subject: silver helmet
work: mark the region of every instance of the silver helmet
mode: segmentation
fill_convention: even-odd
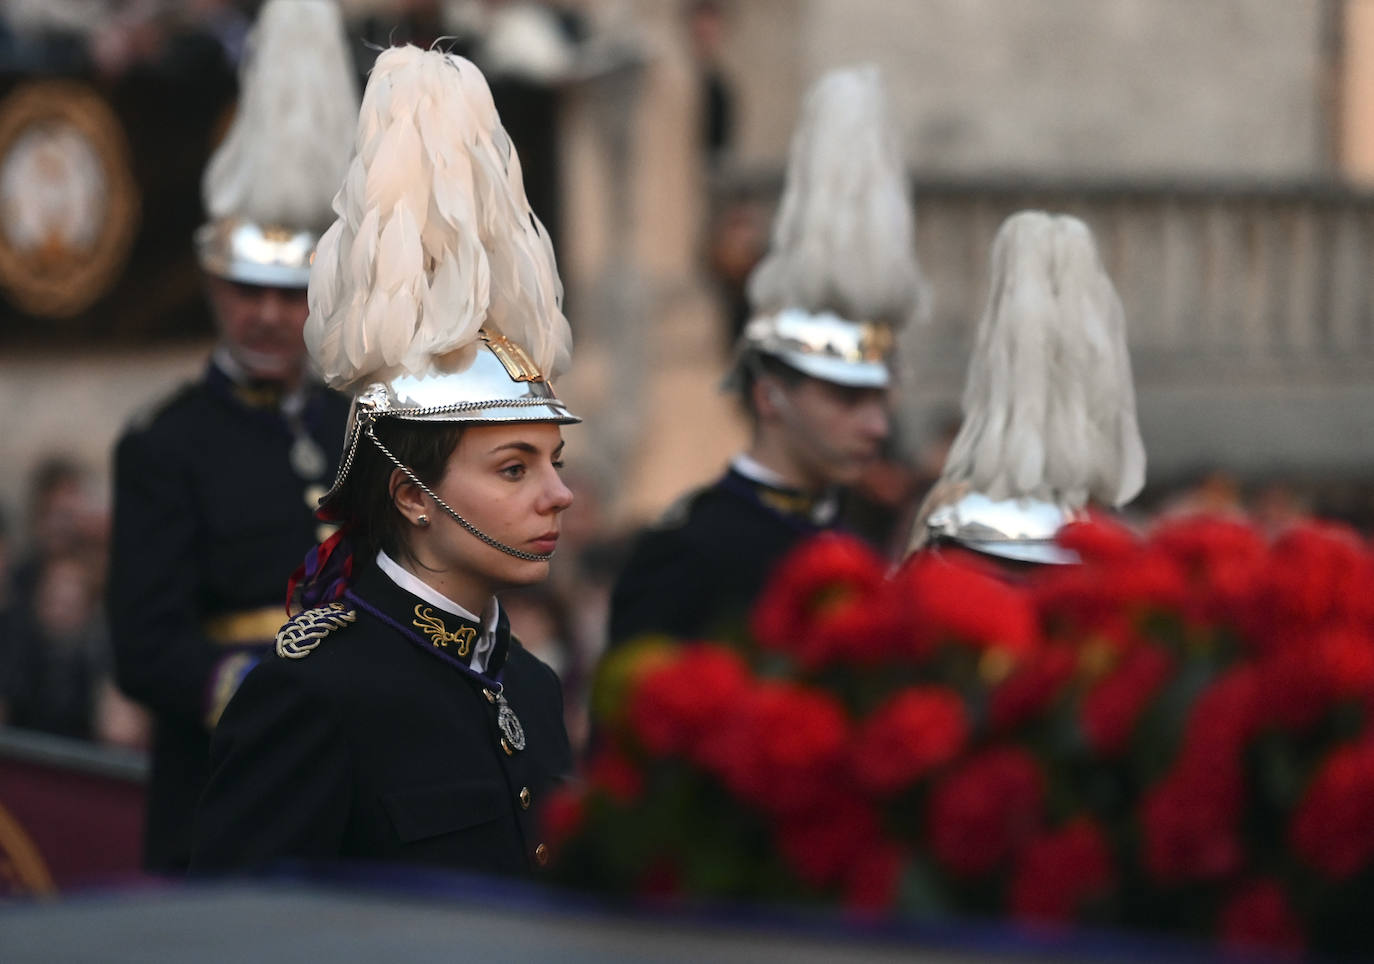
[[[964,422],[952,444],[942,474],[919,515],[909,547],[917,550],[935,538],[953,541],[993,556],[1028,562],[1061,563],[1078,560],[1052,542],[1061,526],[1080,517],[1089,500],[1117,508],[1131,500],[1144,484],[1145,454],[1137,423],[1123,307],[1099,257],[1089,228],[1077,218],[1025,210],[1009,217],[999,229],[992,248],[990,295],[978,328],[963,395]]]
[[[404,372],[384,381],[373,382],[360,389],[352,403],[344,456],[331,489],[321,498],[321,506],[328,505],[344,485],[352,465],[359,439],[366,437],[386,453],[371,428],[384,417],[416,422],[469,423],[534,422],[573,424],[582,422],[557,396],[552,385],[522,348],[504,335],[479,332],[479,342],[466,367],[446,371],[435,365],[419,373]]]
[[[830,71],[808,91],[792,142],[784,186],[768,252],[749,279],[748,293],[753,315],[741,334],[727,385],[739,385],[742,371],[759,355],[773,357],[811,377],[848,386],[878,388],[889,385],[891,355],[899,325],[923,315],[927,291],[914,252],[914,223],[906,171],[889,116],[886,97],[877,70],[871,66]]]
[[[226,217],[205,224],[196,231],[195,240],[199,262],[206,272],[231,281],[254,285],[289,288],[305,288],[308,284],[311,261],[320,235],[314,231],[261,224],[238,217]]]
[[[862,388],[884,388],[890,383],[889,358],[895,340],[891,325],[870,322],[852,322],[831,312],[812,312],[791,308],[751,319],[744,330],[738,350],[743,356],[737,364],[746,365],[748,354],[757,353],[776,358],[805,375],[837,384]]]
[[[545,559],[498,543],[459,516],[388,449],[374,429],[382,419],[445,423],[579,422],[555,394],[551,379],[571,358],[571,332],[561,308],[562,291],[548,234],[528,206],[513,147],[497,115],[484,77],[472,63],[454,55],[400,46],[378,56],[363,97],[355,153],[334,205],[339,217],[320,240],[310,277],[305,341],[312,357],[328,385],[355,395],[344,457],[334,484],[321,503],[328,504],[344,486],[364,438],[470,533],[502,551],[524,559]]]
[[[917,546],[953,543],[982,554],[1013,561],[1043,564],[1067,564],[1081,561],[1076,552],[1058,545],[1056,539],[1060,530],[1069,523],[1086,518],[1084,513],[1047,500],[1026,497],[995,500],[979,492],[969,492],[929,508],[923,515]]]
[[[347,167],[359,98],[339,9],[333,0],[270,0],[263,6],[252,32],[241,72],[239,101],[233,123],[208,164],[202,180],[203,201],[210,220],[195,232],[195,248],[204,271],[237,283],[303,289],[308,283],[311,259],[321,234],[332,218],[331,202]]]

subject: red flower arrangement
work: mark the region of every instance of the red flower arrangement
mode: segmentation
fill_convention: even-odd
[[[760,899],[832,900],[868,913],[977,913],[1067,925],[1077,921],[1211,937],[1229,944],[1362,952],[1374,937],[1365,909],[1374,897],[1374,587],[1374,551],[1347,529],[1306,523],[1271,541],[1241,522],[1199,519],[1166,522],[1144,539],[1108,520],[1069,526],[1060,538],[1085,561],[1008,576],[982,559],[950,551],[918,555],[891,575],[869,549],[834,535],[804,545],[780,567],[752,613],[752,640],[730,647],[702,642],[668,649],[651,641],[619,651],[598,717],[604,742],[579,789],[553,799],[548,820],[566,880],[623,891]]]
[[[1029,842],[1022,851],[1010,883],[1008,901],[1012,914],[1021,919],[1060,923],[1074,920],[1084,905],[1109,895],[1115,886],[1116,875],[1109,843],[1100,826],[1092,819],[1079,817],[1056,831],[1044,833]]]
[[[984,751],[961,766],[933,790],[929,804],[928,839],[931,852],[950,872],[959,877],[980,876],[1005,865],[1026,843],[1043,820],[1044,777],[1033,758],[1025,750],[1001,745]]]
[[[924,686],[905,689],[874,710],[861,726],[849,761],[857,784],[875,797],[887,797],[910,786],[923,776],[955,759],[967,742],[969,726],[963,700],[958,693],[945,687]]]

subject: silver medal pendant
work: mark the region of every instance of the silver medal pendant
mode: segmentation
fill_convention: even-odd
[[[509,745],[516,751],[524,750],[526,744],[525,735],[521,723],[503,695],[497,695],[498,725]]]
[[[322,447],[307,435],[298,434],[291,448],[289,458],[294,472],[304,480],[316,480],[323,476],[327,468],[327,457]]]

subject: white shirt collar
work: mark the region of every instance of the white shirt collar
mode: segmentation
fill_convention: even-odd
[[[762,464],[746,453],[739,453],[732,459],[731,466],[735,471],[757,483],[779,489],[795,491],[794,487],[787,483],[780,474]],[[816,501],[810,514],[811,521],[820,526],[829,526],[836,520],[839,508],[839,493],[837,488],[832,487],[821,495]]]
[[[469,666],[479,672],[485,672],[488,659],[496,644],[496,630],[499,618],[499,604],[495,596],[490,599],[480,618],[472,614],[469,610],[440,593],[394,561],[383,551],[379,550],[376,560],[378,567],[400,588],[450,614],[481,626],[482,632],[474,644]]]
[[[731,467],[736,471],[752,480],[774,488],[785,489],[795,488],[788,484],[780,474],[762,464],[746,453],[739,453],[732,460]]]
[[[240,386],[248,384],[251,380],[247,372],[235,358],[227,347],[222,344],[216,346],[212,353],[212,361],[231,381]],[[289,417],[297,416],[304,410],[306,393],[303,381],[301,386],[283,396],[280,405],[281,411]]]

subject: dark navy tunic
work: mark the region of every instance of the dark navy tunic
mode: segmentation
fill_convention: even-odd
[[[832,526],[834,513],[819,514],[817,500],[805,494],[765,484],[731,467],[719,481],[690,495],[667,513],[662,521],[640,534],[612,592],[609,638],[613,645],[645,634],[664,634],[677,638],[696,638],[718,631],[737,631],[776,565],[796,544]]]
[[[150,416],[130,427],[117,445],[114,470],[114,524],[107,606],[119,685],[153,713],[155,728],[144,847],[146,868],[169,873],[185,869],[189,860],[192,816],[208,774],[209,733],[206,720],[216,697],[211,688],[227,656],[263,649],[274,637],[273,623],[284,622],[286,580],[320,535],[314,503],[332,478],[341,452],[349,400],[319,387],[312,390],[294,427],[283,415],[272,391],[244,389],[212,362],[203,378],[182,388]],[[318,478],[305,478],[292,465],[291,450],[302,430],[326,457]]]
[[[382,861],[505,874],[531,873],[547,858],[536,821],[540,805],[572,769],[572,755],[564,725],[561,687],[556,674],[513,639],[502,614],[485,676],[500,679],[503,694],[519,722],[524,748],[515,747],[499,723],[492,685],[443,658],[464,633],[481,633],[481,627],[428,605],[368,563],[341,602],[357,619],[325,635],[304,657],[272,655],[252,670],[230,703],[214,734],[211,778],[197,815],[193,871],[257,870],[279,859]]]

